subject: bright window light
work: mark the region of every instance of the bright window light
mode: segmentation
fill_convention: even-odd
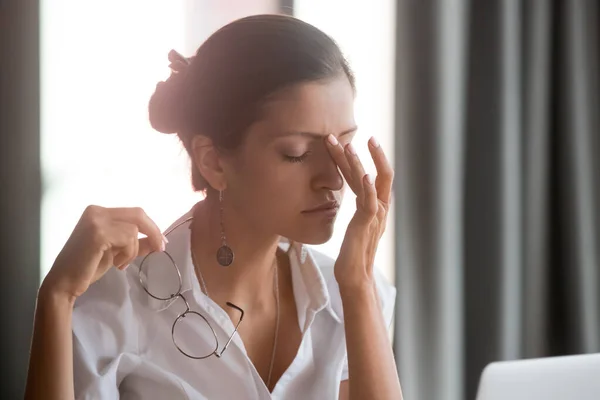
[[[125,206],[141,206],[163,230],[202,197],[191,189],[189,158],[175,135],[163,135],[153,130],[148,123],[147,104],[157,82],[169,76],[167,53],[174,48],[188,56],[215,30],[233,20],[250,14],[275,12],[276,0],[197,1],[193,0],[149,1],[136,0],[116,1],[41,0],[41,155],[43,187],[41,239],[41,275],[43,279],[87,205],[96,204],[108,207]]]

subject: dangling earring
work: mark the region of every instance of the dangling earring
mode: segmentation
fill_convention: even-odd
[[[225,267],[229,266],[233,263],[234,259],[234,254],[231,248],[227,245],[226,238],[224,230],[223,215],[223,191],[219,191],[220,216],[221,236],[222,243],[221,247],[217,250],[217,260],[220,265]]]

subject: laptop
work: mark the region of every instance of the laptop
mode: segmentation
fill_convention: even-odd
[[[488,365],[483,371],[478,388],[477,400],[534,400],[538,399],[549,400],[600,400],[600,354],[568,356],[512,361],[495,362]]]

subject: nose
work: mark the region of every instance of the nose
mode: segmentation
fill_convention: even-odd
[[[326,189],[332,191],[338,191],[342,189],[344,184],[343,178],[337,166],[329,154],[323,157],[323,161],[315,165],[316,169],[312,181],[313,189],[318,190]]]

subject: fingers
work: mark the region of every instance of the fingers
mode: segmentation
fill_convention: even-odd
[[[116,254],[113,259],[114,266],[122,270],[126,268],[129,264],[137,255],[138,239],[134,237],[130,237],[129,244],[122,248],[118,249]]]
[[[329,135],[326,141],[326,145],[328,149],[331,156],[336,164],[339,168],[344,178],[350,187],[353,192],[356,193],[357,189],[352,178],[352,173],[347,159],[345,154],[344,149],[339,143],[337,139],[334,135]]]
[[[125,270],[134,259],[140,257],[144,257],[153,252],[154,252],[153,246],[148,237],[140,239],[135,238],[131,240],[131,244],[118,253],[114,260],[114,264],[117,268],[121,270]]]
[[[166,242],[166,238],[162,234],[160,229],[148,216],[141,208],[113,208],[107,210],[112,219],[119,221],[127,222],[136,225],[139,231],[140,232],[148,236],[152,244],[155,251],[160,251],[164,250],[164,243]]]
[[[111,265],[124,269],[133,259],[141,255],[145,256],[154,251],[163,251],[166,240],[154,222],[139,208],[106,208],[95,206],[89,206],[84,215],[86,220],[92,225],[94,240],[103,250],[106,254],[111,254]],[[139,232],[145,233],[148,237],[142,239],[138,238]]]
[[[138,240],[138,247],[137,256],[139,257],[143,257],[149,254],[154,251],[153,246],[149,238],[143,238]]]
[[[392,188],[394,173],[393,169],[386,157],[382,148],[373,136],[369,141],[369,150],[374,161],[377,172],[377,177],[375,182],[375,186],[377,193],[377,197],[386,204],[390,204],[391,198]]]
[[[349,143],[343,148],[332,134],[327,137],[327,146],[333,159],[339,167],[343,175],[351,189],[357,196],[361,204],[364,200],[363,185],[362,180],[365,174],[365,171],[353,145]]]
[[[117,248],[113,250],[114,256],[113,263],[115,267],[122,270],[126,269],[129,264],[137,257],[143,257],[154,251],[152,242],[147,238],[138,239],[137,234],[130,236],[129,243],[125,246]],[[121,231],[128,230],[122,226],[118,228]],[[126,225],[126,223],[120,223]]]
[[[138,229],[136,225],[130,223],[119,221],[111,221],[108,226],[106,231],[107,239],[111,247],[109,251],[112,253],[113,257],[112,264],[120,269],[121,269],[130,263],[137,255],[137,243]]]
[[[365,199],[364,186],[363,181],[364,183],[365,172],[364,168],[358,156],[355,148],[352,143],[348,143],[345,147],[346,158],[350,167],[352,178],[357,189],[355,192],[361,204],[365,205],[364,204]]]
[[[345,155],[348,162],[351,173],[354,191],[357,197],[357,206],[364,206],[365,202],[365,189],[364,180],[366,176],[364,168],[357,154],[354,146],[349,142],[344,149]]]
[[[373,136],[369,141],[369,150],[377,170],[377,176],[372,184],[373,179],[365,174],[364,168],[359,158],[353,145],[350,143],[343,148],[332,134],[327,137],[327,147],[331,155],[335,162],[339,167],[344,177],[353,191],[357,196],[357,206],[360,212],[366,216],[376,215],[379,200],[383,203],[386,210],[391,201],[391,197],[394,173],[393,169],[384,153],[382,148]]]
[[[375,181],[371,174],[366,174],[363,178],[364,196],[363,211],[367,219],[370,220],[377,214],[378,208],[378,203],[377,192],[375,186]]]
[[[121,221],[109,221],[105,226],[104,230],[105,240],[111,249],[124,248],[130,245],[132,238],[137,238],[138,232],[138,227],[134,224]]]

